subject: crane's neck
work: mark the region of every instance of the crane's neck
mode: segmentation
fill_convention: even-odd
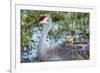
[[[52,21],[50,17],[48,15],[48,23],[47,24],[43,24],[43,29],[41,37],[41,41],[46,41],[46,36],[47,38],[48,33],[50,30],[52,26]]]
[[[48,36],[48,32],[49,32],[51,28],[51,24],[47,25],[48,24],[44,24],[43,29],[41,36],[41,40],[40,41],[43,45],[43,42],[46,42],[46,37]]]

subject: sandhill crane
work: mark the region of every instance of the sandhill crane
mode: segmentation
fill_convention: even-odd
[[[66,41],[61,44],[60,44],[56,46],[57,47],[49,48],[48,41],[47,43],[46,38],[48,34],[48,33],[52,26],[52,21],[50,16],[49,15],[45,15],[45,14],[41,16],[40,17],[39,21],[41,21],[39,23],[43,25],[43,30],[42,31],[40,40],[38,48],[38,60],[41,61],[60,61],[69,60],[73,60],[77,59],[75,60],[84,59],[89,59],[89,49],[88,51],[86,44],[84,48],[85,48],[84,50],[82,46],[82,50],[80,50],[81,48],[80,49],[76,47],[77,48],[73,47],[64,48],[65,45],[64,44],[68,43]],[[69,48],[71,49],[68,49]]]

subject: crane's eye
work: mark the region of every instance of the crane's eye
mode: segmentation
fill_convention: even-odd
[[[49,19],[47,19],[47,22],[49,22]]]

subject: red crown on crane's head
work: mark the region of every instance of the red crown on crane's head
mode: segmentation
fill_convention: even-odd
[[[40,16],[39,21],[40,21],[44,20],[46,16]]]

